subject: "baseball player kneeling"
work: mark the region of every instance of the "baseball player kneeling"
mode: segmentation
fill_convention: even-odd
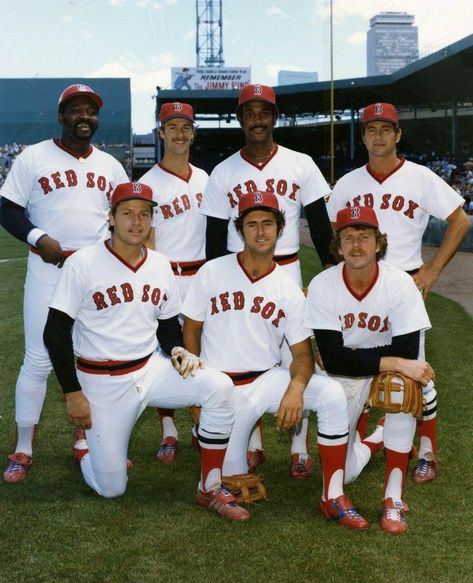
[[[352,481],[357,477],[372,455],[384,445],[386,456],[386,471],[383,513],[380,525],[386,532],[399,533],[408,529],[404,513],[407,506],[402,500],[404,483],[416,425],[416,418],[410,413],[387,413],[384,422],[384,444],[382,423],[369,438],[356,442],[356,426],[370,392],[370,387],[374,376],[384,371],[399,372],[425,386],[434,379],[434,372],[428,363],[417,359],[421,332],[431,327],[420,292],[409,275],[384,261],[380,261],[386,252],[387,240],[380,232],[375,211],[371,208],[357,206],[338,211],[331,249],[344,259],[340,264],[317,275],[310,284],[307,299],[305,325],[314,330],[323,365],[330,376],[341,383],[347,395],[350,420],[350,436],[346,468],[346,481]],[[418,390],[421,400],[422,392],[419,385]]]
[[[244,241],[244,251],[215,259],[202,266],[192,282],[181,309],[185,317],[183,333],[186,348],[230,376],[235,384],[236,417],[223,467],[224,476],[248,473],[246,453],[250,434],[255,424],[264,413],[273,413],[277,418],[277,428],[287,430],[300,422],[304,410],[316,411],[318,416],[318,447],[322,465],[324,486],[320,510],[323,515],[337,520],[341,525],[363,530],[369,525],[356,511],[343,491],[345,461],[348,436],[348,417],[346,399],[339,383],[325,376],[313,375],[314,363],[310,340],[311,332],[303,326],[305,296],[299,286],[273,259],[277,239],[284,226],[284,214],[279,210],[278,199],[269,191],[256,191],[240,196],[239,211],[235,224]],[[293,357],[289,369],[280,367],[280,345],[286,337]]]
[[[150,232],[154,204],[151,187],[138,183],[119,184],[112,195],[109,218],[112,234],[110,239],[85,248],[73,255],[63,268],[51,302],[44,337],[56,374],[65,394],[67,415],[70,422],[86,431],[86,439],[75,445],[75,456],[80,459],[81,469],[86,483],[102,496],[113,497],[125,493],[127,478],[127,450],[131,431],[146,406],[175,408],[201,406],[202,412],[198,438],[202,453],[201,477],[197,497],[198,503],[232,520],[247,520],[250,513],[237,505],[232,495],[221,486],[221,468],[234,417],[233,387],[229,378],[217,371],[204,368],[200,359],[183,348],[178,316],[181,302],[169,261],[162,255],[142,245]],[[167,358],[156,351],[159,342],[162,351],[172,358]],[[73,346],[77,354],[77,365],[74,367]]]

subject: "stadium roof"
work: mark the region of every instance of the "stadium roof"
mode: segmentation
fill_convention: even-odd
[[[473,34],[456,42],[389,75],[336,80],[334,86],[335,110],[360,109],[371,102],[384,101],[395,103],[398,107],[427,106],[440,106],[445,104],[473,102]],[[280,114],[290,117],[306,114],[326,114],[330,109],[330,81],[275,87]],[[159,104],[171,101],[184,101],[192,104],[197,115],[217,115],[223,117],[234,114],[239,91],[235,90],[230,91],[164,90],[158,89]]]

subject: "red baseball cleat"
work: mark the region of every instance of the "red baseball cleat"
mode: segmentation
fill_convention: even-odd
[[[290,475],[293,479],[298,480],[306,480],[310,478],[313,474],[312,468],[314,461],[307,453],[297,453],[291,455],[291,464]]]
[[[234,496],[225,488],[222,485],[218,490],[205,492],[199,489],[197,495],[197,501],[199,505],[213,511],[230,520],[239,521],[249,520],[250,516],[249,512],[237,504]]]
[[[32,466],[32,456],[20,452],[8,455],[9,464],[3,474],[3,478],[6,482],[13,483],[25,480],[28,469]]]
[[[263,450],[257,449],[255,450],[248,450],[247,455],[248,473],[256,473],[258,466],[263,464],[266,460]]]
[[[325,517],[334,519],[342,526],[355,529],[362,530],[369,528],[369,524],[356,510],[347,496],[343,495],[336,498],[325,501],[321,500],[319,507],[320,513]]]
[[[381,529],[392,534],[399,534],[405,532],[407,529],[407,522],[404,513],[404,503],[400,500],[395,500],[392,498],[388,498],[384,500],[383,512],[380,524]]]
[[[420,458],[414,468],[413,480],[417,484],[427,483],[432,481],[437,478],[439,471],[437,462],[433,461],[429,461],[423,458]]]
[[[170,463],[176,461],[177,455],[177,442],[176,438],[172,437],[168,437],[163,440],[157,453],[157,459],[161,462],[166,463]]]

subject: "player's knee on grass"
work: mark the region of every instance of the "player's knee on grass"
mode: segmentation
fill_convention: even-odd
[[[120,472],[95,472],[95,483],[93,487],[96,492],[101,496],[107,498],[111,498],[120,496],[124,494],[126,490],[127,479],[126,472]]]

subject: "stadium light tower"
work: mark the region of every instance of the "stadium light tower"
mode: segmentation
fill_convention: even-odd
[[[196,66],[221,67],[224,65],[223,52],[222,10],[222,0],[215,1],[211,0],[196,0]]]

